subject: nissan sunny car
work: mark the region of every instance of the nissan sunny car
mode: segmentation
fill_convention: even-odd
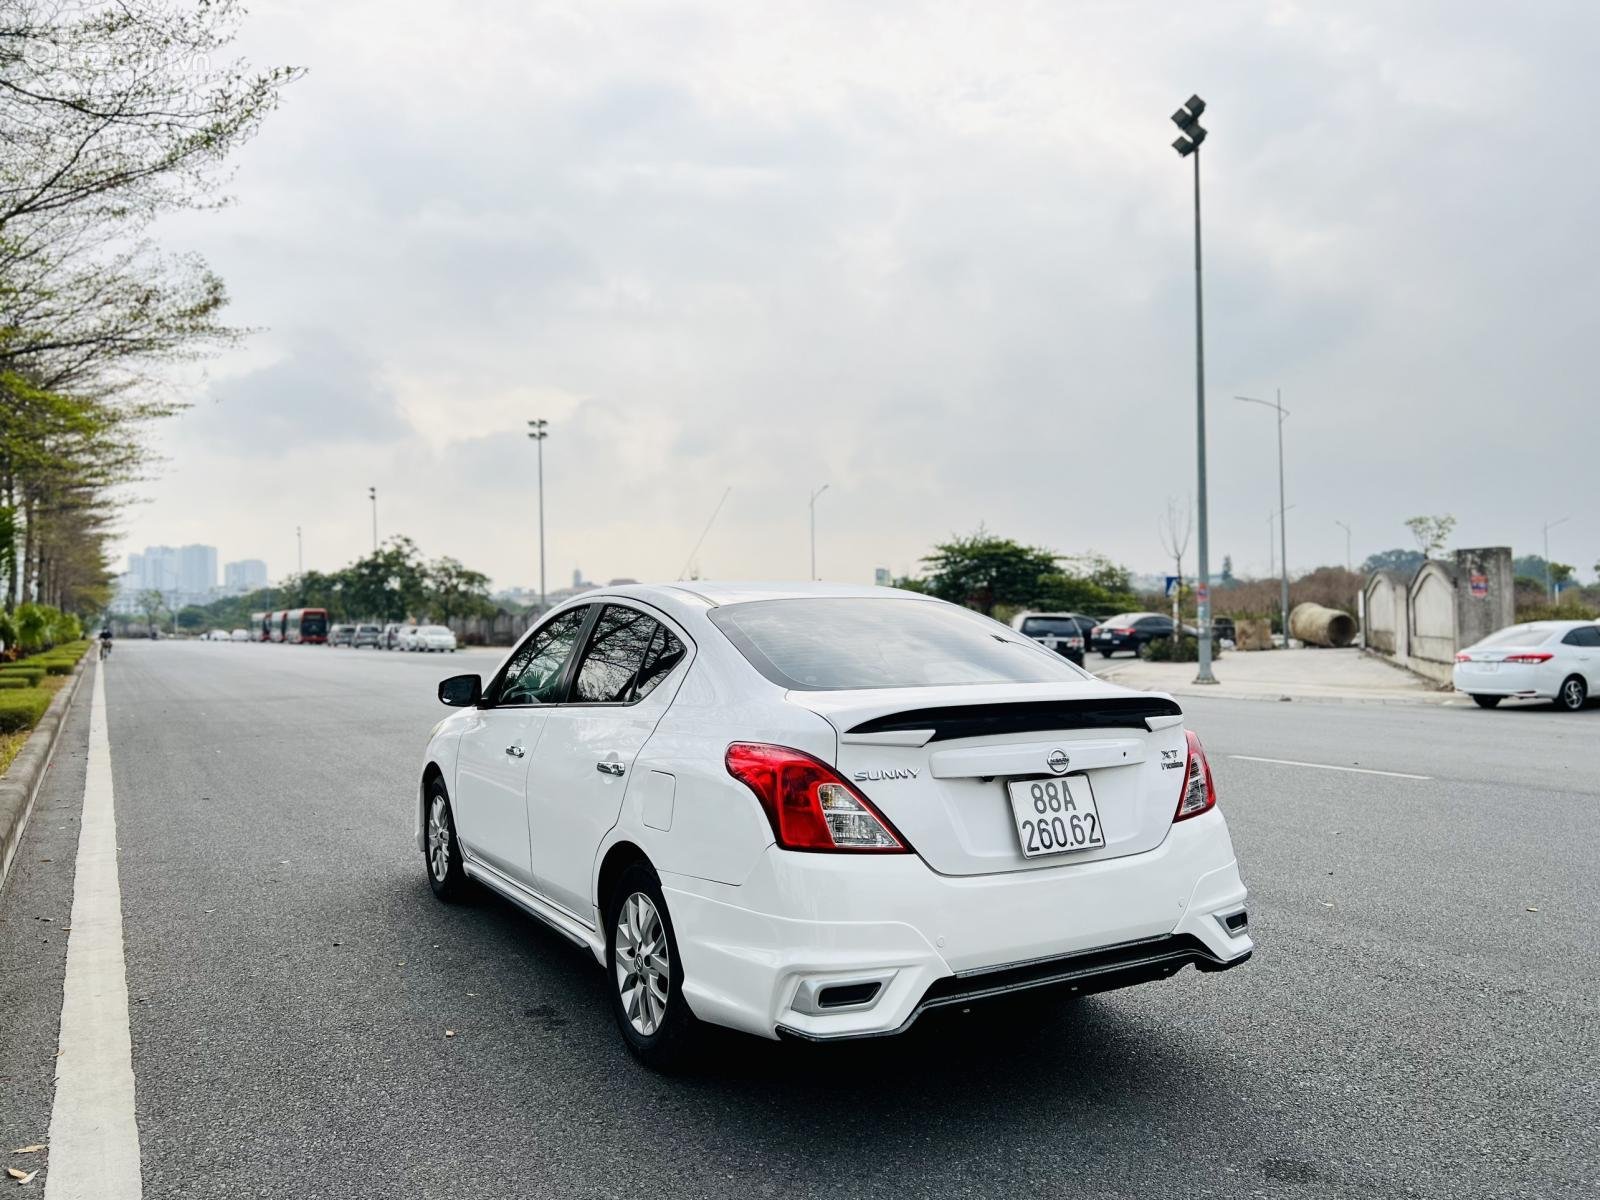
[[[606,971],[611,1009],[629,1050],[652,1067],[681,1066],[706,1022],[764,1037],[827,1040],[898,1034],[928,1010],[1036,988],[1083,994],[1167,977],[1187,965],[1216,972],[1251,956],[1244,887],[1204,750],[1173,699],[1104,683],[1009,628],[946,602],[884,588],[692,583],[591,592],[550,612],[487,678],[459,674],[439,684],[440,700],[459,709],[434,727],[420,772],[414,834],[435,894],[453,901],[475,881],[499,893],[585,948]]]

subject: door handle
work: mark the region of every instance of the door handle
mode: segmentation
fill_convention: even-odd
[[[621,762],[604,761],[596,763],[596,770],[602,773],[613,776],[622,776],[625,771],[625,767]]]
[[[505,753],[511,756],[519,759],[523,757],[525,752],[523,748],[519,745],[514,744],[506,747]]]

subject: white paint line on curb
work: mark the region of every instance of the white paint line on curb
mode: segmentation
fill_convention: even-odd
[[[112,777],[102,668],[95,672],[87,767],[67,957],[45,1195],[50,1200],[138,1200],[142,1193],[140,1148],[136,1120]]]
[[[1232,754],[1227,757],[1238,760],[1299,767],[1423,781],[1432,780],[1430,776],[1338,765],[1316,763],[1246,755]]]

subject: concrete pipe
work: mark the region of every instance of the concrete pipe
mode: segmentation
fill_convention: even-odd
[[[1307,602],[1299,604],[1291,611],[1289,621],[1290,634],[1304,644],[1328,647],[1348,647],[1356,640],[1358,626],[1355,618],[1342,611]]]

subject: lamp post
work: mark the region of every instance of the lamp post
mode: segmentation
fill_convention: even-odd
[[[1283,441],[1283,422],[1288,413],[1281,403],[1281,389],[1278,389],[1274,402],[1243,396],[1234,396],[1237,401],[1254,403],[1275,409],[1277,413],[1279,505],[1279,564],[1281,572],[1281,607],[1283,627],[1287,639],[1289,602],[1289,584],[1286,551],[1285,491]]]
[[[1212,653],[1209,590],[1205,399],[1200,184],[1200,147],[1208,133],[1198,122],[1207,105],[1198,95],[1193,95],[1171,117],[1182,133],[1171,145],[1180,157],[1192,157],[1194,166],[1194,250],[1195,272],[1197,465],[1198,533],[1198,557],[1196,586],[1199,664],[1195,682],[1199,684],[1217,683],[1211,669]]]
[[[1335,519],[1334,523],[1342,528],[1346,532],[1347,552],[1347,573],[1353,573],[1353,560],[1351,552],[1351,527],[1345,522],[1341,520]]]
[[[372,509],[372,529],[373,551],[376,555],[378,548],[378,534],[376,498],[376,486],[369,486],[369,497]]]
[[[301,526],[297,525],[296,529],[297,545],[297,574],[303,576],[303,538]]]
[[[825,484],[811,493],[809,502],[810,514],[810,578],[814,580],[818,579],[816,564],[816,540],[815,507],[816,501],[828,488],[830,484]]]
[[[548,436],[548,421],[543,419],[528,420],[528,437],[536,442],[538,453],[538,513],[539,535],[539,609],[541,616],[546,606],[544,510],[543,501],[542,466],[542,452],[543,442]]]
[[[1549,548],[1549,531],[1571,519],[1569,515],[1553,522],[1546,522],[1543,527],[1543,543],[1547,593],[1551,602],[1555,603],[1556,595],[1550,561]]]

